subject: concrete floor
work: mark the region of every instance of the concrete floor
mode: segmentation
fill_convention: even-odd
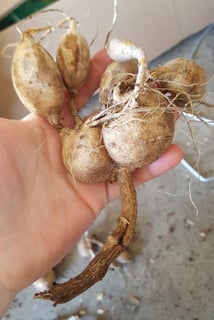
[[[110,269],[103,281],[69,303],[55,307],[50,302],[32,300],[35,290],[32,285],[19,293],[2,320],[12,319],[17,320],[47,320],[62,319],[72,315],[80,315],[69,319],[136,320],[210,320],[214,319],[214,274],[213,270],[214,260],[214,182],[203,183],[196,178],[181,164],[163,176],[141,186],[137,189],[138,201],[138,220],[134,238],[129,249],[135,258],[124,266]],[[214,28],[209,28],[205,35],[204,31],[186,40],[168,52],[152,62],[152,66],[163,63],[176,56],[191,57],[200,39],[202,40],[194,57],[205,69],[210,78],[214,73]],[[211,143],[214,129],[202,124],[197,131],[199,143],[202,148],[200,161],[204,164],[200,169],[205,176],[214,176],[214,170],[212,158],[214,148]],[[119,199],[110,204],[102,213],[90,230],[103,240],[112,228],[112,223],[116,221],[120,206]],[[80,257],[75,247],[66,258],[57,268],[58,277],[65,280],[81,270],[88,260]],[[186,152],[186,156],[190,162],[194,160],[194,154],[190,154],[191,139],[187,130],[187,136],[182,136],[183,123],[180,119],[177,124],[177,132],[175,140],[182,144]],[[209,99],[214,103],[214,80],[208,82]],[[214,119],[214,113],[203,109],[203,115]],[[96,296],[102,291],[104,297],[99,301]],[[96,102],[96,96],[92,102]]]

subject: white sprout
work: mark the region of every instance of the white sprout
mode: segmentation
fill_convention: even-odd
[[[136,59],[138,62],[138,73],[136,79],[134,91],[134,96],[137,94],[141,86],[143,86],[147,77],[147,58],[145,52],[140,48],[130,41],[126,41],[112,38],[106,46],[106,49],[108,54],[110,58],[118,62],[124,62],[129,60]]]

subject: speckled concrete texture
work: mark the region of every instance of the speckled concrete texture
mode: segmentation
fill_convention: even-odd
[[[32,285],[19,293],[2,320],[50,320],[63,319],[69,316],[73,319],[126,320],[214,320],[214,182],[206,183],[201,182],[188,171],[181,163],[174,169],[160,177],[139,187],[137,191],[138,203],[138,217],[136,230],[130,248],[133,259],[121,267],[111,267],[104,279],[86,292],[69,303],[55,307],[49,302],[32,300],[35,290]],[[178,56],[187,57],[196,59],[205,69],[209,78],[214,75],[214,26],[194,35],[151,63],[152,67]],[[205,175],[214,176],[213,156],[214,152],[213,137],[214,129],[202,123],[201,131],[197,130],[199,145],[203,149],[200,156],[200,161],[206,163],[201,169]],[[120,209],[120,201],[117,200],[108,205],[88,232],[94,233],[103,241],[114,226]],[[81,257],[75,247],[56,269],[57,274],[60,281],[66,280],[80,271],[87,264],[88,259]],[[177,132],[175,140],[183,145],[186,158],[194,163],[194,152],[188,153],[192,142],[190,133],[183,134],[184,129],[182,119],[177,121]],[[208,80],[208,100],[214,102],[214,80]],[[214,119],[214,113],[203,108],[203,115]],[[91,100],[88,106],[89,110],[97,104],[96,95]]]

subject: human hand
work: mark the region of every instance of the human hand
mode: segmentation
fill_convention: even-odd
[[[29,115],[21,121],[14,120],[0,119],[0,132],[1,136],[0,147],[0,262],[1,269],[0,276],[0,287],[15,293],[22,289],[43,275],[61,260],[92,222],[107,203],[119,195],[117,183],[87,185],[77,182],[73,182],[72,178],[66,171],[61,158],[61,144],[59,136],[55,129],[45,120],[33,115]],[[182,157],[182,149],[175,145],[171,145],[160,158],[149,166],[136,170],[133,176],[136,185],[140,184],[162,174],[177,165]],[[98,87],[101,75],[110,61],[103,50],[96,54],[92,60],[90,74],[87,82],[78,95],[75,104],[80,109]],[[70,124],[71,119],[66,105],[63,111],[66,123]]]

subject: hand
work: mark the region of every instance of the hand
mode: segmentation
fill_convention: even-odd
[[[74,244],[94,220],[101,210],[110,201],[117,197],[119,193],[117,184],[103,184],[85,185],[77,182],[73,183],[72,177],[67,173],[61,159],[61,146],[59,136],[55,129],[45,120],[33,115],[29,115],[21,121],[14,120],[0,119],[0,132],[1,136],[0,145],[0,262],[1,269],[0,276],[0,287],[15,293],[25,287],[44,274],[61,260],[68,252]],[[149,180],[167,171],[179,163],[182,157],[182,151],[178,146],[172,145],[158,160],[147,167],[137,170],[133,175],[136,185]],[[76,99],[76,106],[81,107],[98,87],[101,75],[110,61],[103,50],[95,55],[91,62],[91,70],[87,83],[81,90]],[[68,111],[65,106],[64,114],[69,124]]]

